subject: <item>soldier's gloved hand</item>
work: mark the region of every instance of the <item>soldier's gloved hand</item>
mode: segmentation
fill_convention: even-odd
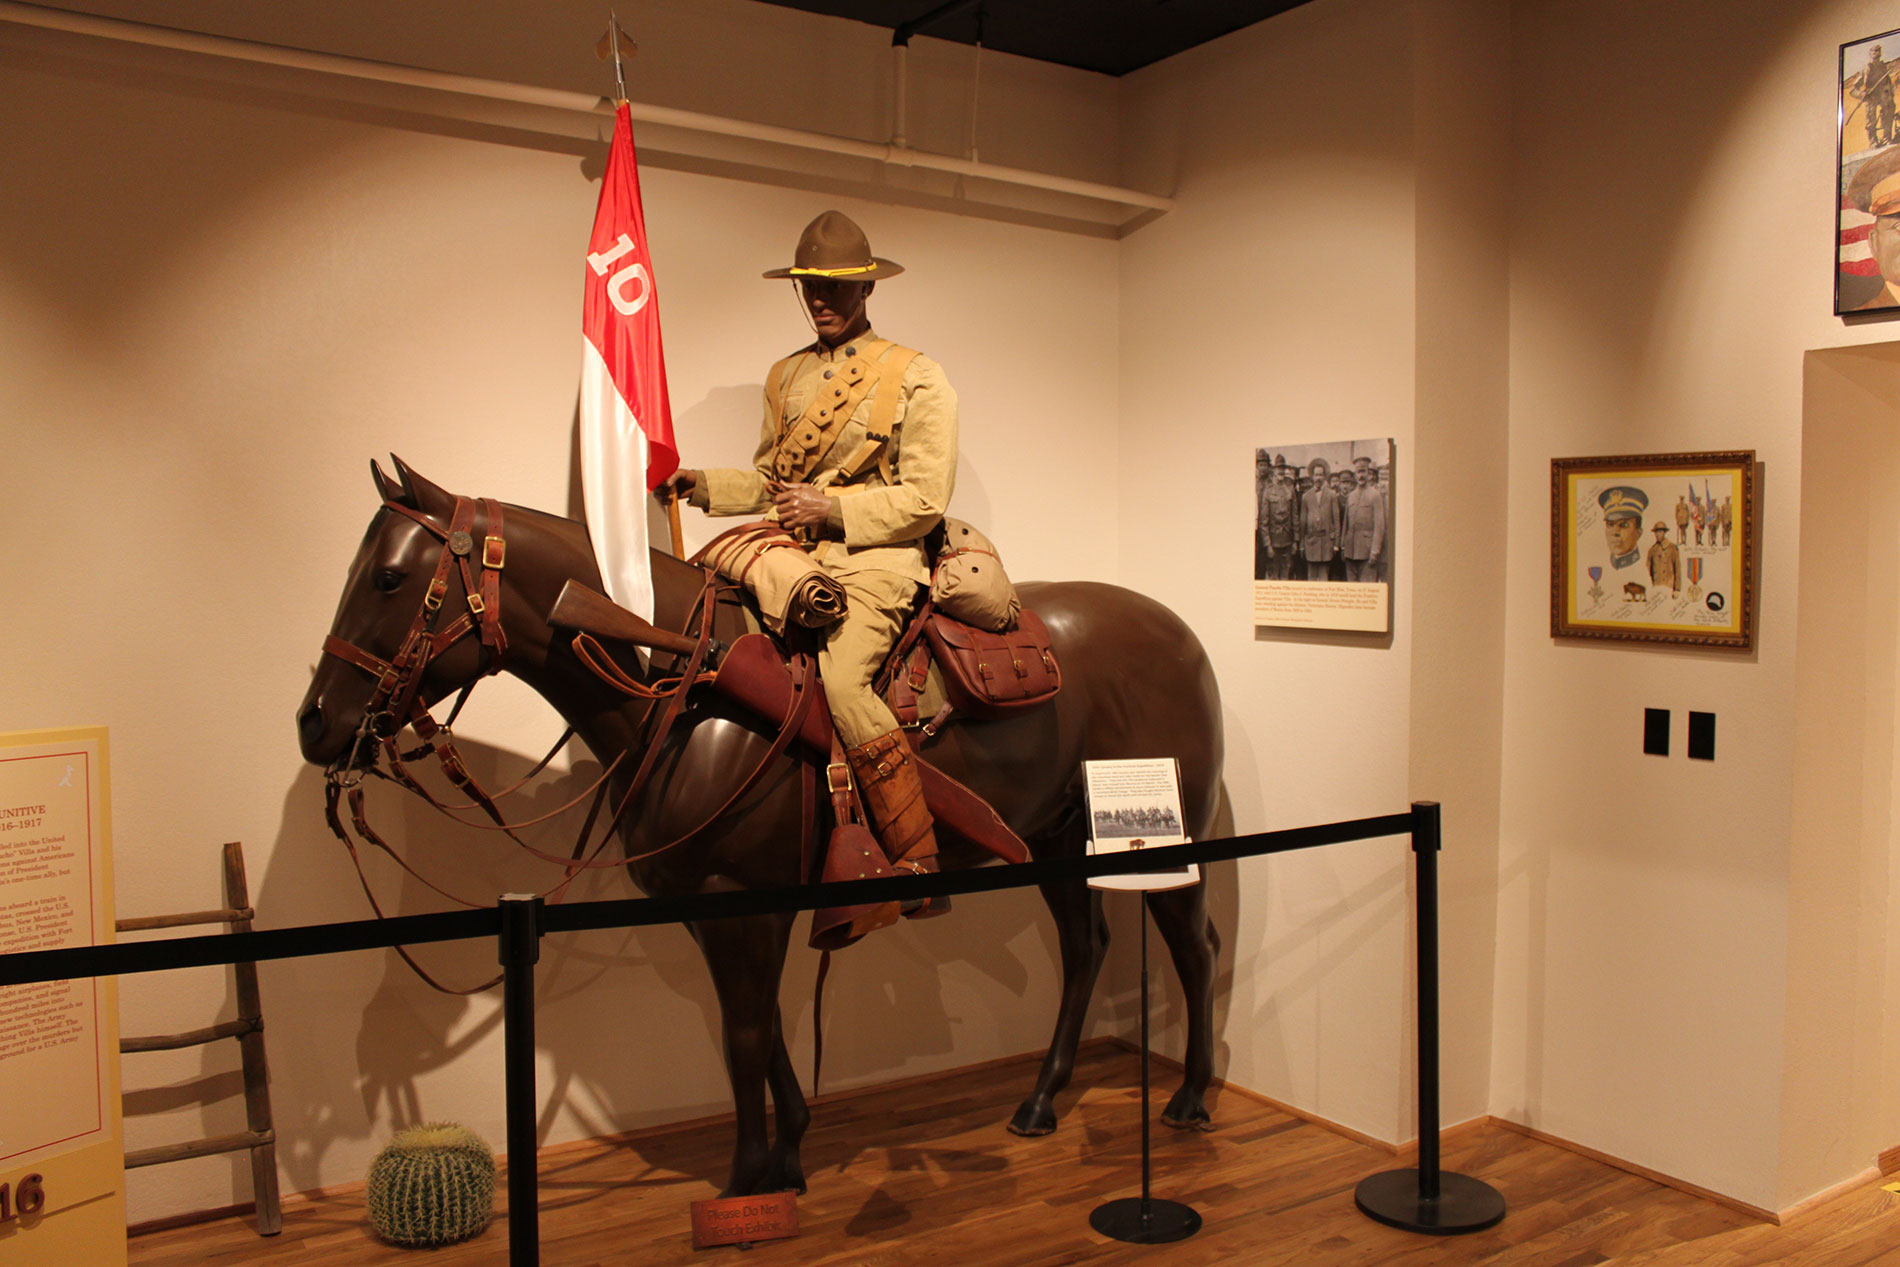
[[[808,483],[777,484],[773,490],[774,507],[782,525],[789,529],[819,531],[825,527],[828,519],[830,499]]]

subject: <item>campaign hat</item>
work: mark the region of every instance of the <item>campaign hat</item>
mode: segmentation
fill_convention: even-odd
[[[1613,486],[1602,491],[1597,498],[1606,519],[1643,518],[1649,502],[1648,496],[1642,489],[1631,486]]]
[[[1650,531],[1660,533],[1667,533],[1668,529],[1664,522],[1659,520],[1653,526]]]
[[[1900,213],[1900,147],[1889,147],[1861,163],[1848,184],[1847,195],[1852,206],[1877,217]]]
[[[828,209],[817,217],[804,229],[799,240],[793,265],[764,272],[762,276],[768,279],[813,277],[855,281],[874,281],[894,276],[904,271],[903,267],[890,260],[872,255],[867,236],[857,224],[842,212]]]

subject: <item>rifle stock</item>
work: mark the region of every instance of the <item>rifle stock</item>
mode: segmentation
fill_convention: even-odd
[[[696,644],[694,640],[684,635],[663,630],[614,603],[610,598],[571,578],[566,583],[548,616],[548,623],[555,627],[571,629],[634,645],[677,654],[690,654]]]

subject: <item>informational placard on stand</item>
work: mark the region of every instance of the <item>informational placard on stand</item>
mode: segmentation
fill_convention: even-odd
[[[1084,761],[1084,773],[1091,839],[1088,852],[1093,856],[1188,842],[1184,833],[1178,767],[1173,758]],[[1088,882],[1093,888],[1135,891],[1161,890],[1194,884],[1200,878],[1198,865],[1151,872],[1095,877]]]
[[[116,987],[111,979],[89,978],[0,988],[0,1174],[0,1263],[124,1264],[126,1260]],[[106,730],[91,727],[0,735],[0,954],[107,943],[114,939]]]

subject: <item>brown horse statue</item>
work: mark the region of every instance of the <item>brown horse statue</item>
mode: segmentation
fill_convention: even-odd
[[[303,756],[338,773],[375,760],[374,731],[392,724],[376,679],[395,660],[432,591],[448,622],[466,621],[471,636],[436,640],[419,676],[422,702],[438,700],[500,668],[519,676],[559,712],[604,765],[629,752],[613,773],[617,801],[655,730],[654,706],[609,688],[575,656],[571,634],[550,627],[548,615],[569,578],[600,586],[585,525],[532,510],[459,498],[419,477],[398,459],[396,480],[371,464],[383,501],[354,557],[322,660],[296,719]],[[922,756],[988,800],[1038,858],[1077,858],[1085,852],[1082,761],[1175,756],[1179,763],[1187,835],[1206,840],[1214,822],[1223,759],[1218,689],[1203,649],[1182,620],[1150,599],[1111,585],[1079,582],[1024,584],[1021,601],[1043,616],[1062,666],[1064,687],[1051,703],[1005,721],[958,721],[926,744]],[[734,809],[678,847],[639,857],[704,823],[770,752],[778,729],[703,687],[691,690],[619,832],[633,879],[652,898],[799,884],[803,783],[796,755],[780,756]],[[738,1133],[725,1194],[805,1189],[798,1148],[810,1116],[781,1032],[779,985],[794,914],[723,919],[688,925],[709,966],[720,1009]],[[1074,880],[1041,887],[1058,929],[1064,984],[1052,1040],[1035,1087],[1008,1124],[1017,1134],[1040,1135],[1055,1129],[1054,1096],[1068,1084],[1088,1002],[1109,942],[1098,892]],[[1217,933],[1206,911],[1204,882],[1146,897],[1185,991],[1187,1022],[1184,1080],[1162,1114],[1168,1125],[1207,1126]],[[655,552],[656,626],[683,631],[705,580],[703,570]],[[978,865],[990,855],[948,833],[941,842],[944,869]],[[671,657],[655,653],[651,671],[624,656],[628,672],[659,674]],[[776,1135],[767,1136],[767,1088],[775,1108]],[[465,588],[487,591],[470,605]]]

